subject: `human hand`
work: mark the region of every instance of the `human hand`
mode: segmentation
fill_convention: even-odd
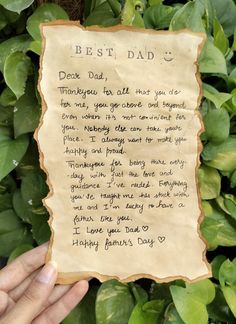
[[[0,323],[3,324],[15,323],[20,324],[49,324],[57,324],[61,322],[75,306],[79,303],[86,293],[88,289],[88,282],[83,280],[73,285],[55,285],[57,274],[56,266],[52,263],[48,263],[41,269],[44,262],[47,249],[47,243],[25,253],[16,259],[0,271]]]

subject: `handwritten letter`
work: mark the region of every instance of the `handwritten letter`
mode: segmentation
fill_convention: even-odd
[[[50,223],[53,232],[47,257],[57,262],[59,270],[58,282],[65,283],[93,276],[103,281],[113,277],[125,282],[145,277],[161,282],[181,278],[191,281],[210,276],[210,269],[205,257],[206,247],[199,230],[202,215],[197,180],[197,172],[201,147],[199,136],[203,128],[198,108],[201,98],[201,87],[197,63],[205,36],[187,31],[163,32],[125,28],[120,26],[108,29],[91,28],[85,29],[74,23],[59,22],[43,25],[42,30],[44,45],[41,61],[41,76],[39,86],[43,102],[43,114],[40,126],[35,135],[39,145],[42,166],[47,173],[50,192],[44,202],[51,215]]]

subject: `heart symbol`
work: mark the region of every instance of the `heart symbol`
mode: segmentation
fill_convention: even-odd
[[[149,226],[142,226],[142,229],[145,233],[149,228]]]
[[[163,243],[165,241],[165,237],[163,236],[158,236],[158,239],[160,243]]]

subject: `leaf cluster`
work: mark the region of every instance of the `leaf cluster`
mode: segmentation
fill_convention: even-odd
[[[41,49],[41,38],[39,28],[41,22],[59,19],[68,19],[68,15],[62,8],[55,4],[45,4],[33,10],[33,0],[8,1],[0,0],[0,7],[0,136],[0,256],[13,258],[36,245],[41,244],[49,239],[50,231],[47,223],[48,213],[42,203],[42,199],[47,195],[48,191],[45,174],[41,170],[39,164],[39,158],[37,146],[33,138],[33,133],[38,125],[41,112],[41,103],[37,88],[39,57]]]

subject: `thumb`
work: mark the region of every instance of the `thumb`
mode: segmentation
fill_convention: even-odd
[[[50,262],[46,264],[35,278],[31,284],[27,289],[11,311],[4,319],[7,323],[13,323],[17,317],[17,323],[20,324],[30,323],[38,314],[41,310],[43,306],[46,302],[53,289],[57,276],[57,272],[56,265],[54,262]]]

